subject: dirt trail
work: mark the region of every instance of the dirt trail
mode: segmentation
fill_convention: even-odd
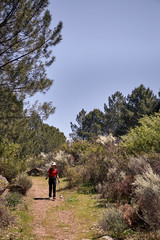
[[[30,199],[33,199],[31,207],[31,211],[33,216],[33,224],[32,222],[33,230],[33,234],[35,235],[35,239],[42,240],[48,240],[52,239],[61,240],[76,240],[77,238],[77,233],[82,230],[80,225],[75,218],[72,212],[72,210],[67,210],[60,207],[62,206],[64,199],[59,199],[59,192],[57,192],[57,197],[56,201],[48,200],[48,186],[47,181],[45,182],[43,181],[39,178],[33,178],[33,184],[32,188],[28,191],[27,197]]]

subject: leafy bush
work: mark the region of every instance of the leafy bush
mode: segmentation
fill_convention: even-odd
[[[111,146],[100,144],[102,143],[84,141],[80,141],[75,143],[74,143],[69,146],[69,151],[73,156],[75,160],[75,165],[81,165],[85,166],[85,168],[90,179],[96,182],[101,182],[105,180],[106,178],[106,171],[110,166],[112,161],[115,156],[115,151],[111,151],[114,150],[109,147]]]
[[[124,221],[122,212],[118,209],[111,207],[113,208],[109,208],[104,211],[103,215],[100,220],[100,224],[101,228],[105,231],[110,231],[114,236],[119,237],[123,234],[124,230],[128,227],[127,226]]]
[[[3,142],[1,142],[0,151],[1,155],[0,160],[0,174],[5,177],[8,181],[10,181],[15,178],[21,171],[25,170],[26,167],[24,159],[21,158],[19,154],[20,152],[20,146],[21,145],[8,142],[8,140],[3,140]]]
[[[108,148],[108,145],[104,145],[95,141],[90,142],[86,140],[82,141],[78,140],[80,141],[72,142],[69,144],[64,145],[64,149],[67,153],[72,155],[74,159],[74,164],[76,165],[80,165],[85,164],[87,160],[91,158],[92,156],[96,156],[100,158],[105,156],[106,153],[110,151],[110,145]]]
[[[41,167],[45,161],[41,156],[40,154],[38,157],[34,156],[29,157],[27,160],[27,166],[29,169],[33,169],[39,167],[37,168],[41,168]]]
[[[18,204],[22,203],[22,195],[21,194],[17,192],[15,192],[11,193],[13,192],[9,193],[6,195],[6,201],[8,206],[14,209],[15,209]]]
[[[135,188],[135,192],[137,199],[137,211],[139,214],[149,226],[153,229],[160,229],[160,177],[154,173],[152,169],[148,168],[147,172],[146,170],[142,175],[137,175],[133,184]]]
[[[78,192],[84,194],[95,194],[96,192],[96,190],[95,185],[94,185],[90,183],[86,182],[82,184],[78,187]]]
[[[25,173],[21,173],[23,174],[18,175],[16,179],[15,184],[16,184],[22,187],[22,193],[25,195],[27,191],[31,188],[32,184],[31,178]]]
[[[144,152],[146,153],[154,151],[156,152],[160,152],[160,123],[159,125],[160,119],[160,113],[156,113],[155,115],[149,116],[145,116],[139,120],[139,122],[140,126],[135,127],[135,129],[131,129],[130,131],[127,135],[123,137],[123,141],[122,145],[126,148],[129,153],[137,153]]]
[[[57,163],[57,167],[59,171],[59,176],[61,177],[66,176],[66,171],[65,173],[66,166],[68,166],[70,159],[70,158],[69,154],[68,154],[61,150],[59,150],[55,155],[55,162]]]
[[[78,165],[74,167],[67,167],[66,170],[66,175],[68,179],[69,183],[69,187],[73,187],[76,186],[89,184],[91,186],[95,188],[98,183],[101,182],[105,181],[107,178],[108,161],[108,159],[103,161],[103,159],[99,159],[98,157],[94,156],[90,156],[86,161],[84,165]]]
[[[83,168],[82,168],[79,166],[75,167],[67,167],[66,170],[68,182],[68,187],[70,188],[78,186],[84,181],[82,181],[83,177]]]

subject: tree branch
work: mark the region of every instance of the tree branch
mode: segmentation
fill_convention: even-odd
[[[5,25],[7,22],[11,17],[13,13],[16,9],[17,6],[19,2],[19,0],[17,0],[17,1],[11,10],[6,17],[0,24],[0,28],[4,26],[5,26]]]

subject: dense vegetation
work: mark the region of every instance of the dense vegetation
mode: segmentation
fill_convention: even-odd
[[[76,187],[80,193],[92,194],[96,193],[107,202],[104,214],[100,221],[100,226],[109,234],[116,238],[126,238],[126,233],[131,235],[137,232],[146,232],[152,235],[151,239],[159,239],[160,221],[160,143],[160,99],[149,89],[141,85],[133,90],[126,98],[118,91],[108,98],[108,105],[104,103],[104,113],[96,108],[88,113],[83,109],[76,117],[77,124],[71,123],[72,135],[72,141],[67,142],[64,134],[54,127],[42,122],[55,111],[55,107],[50,103],[45,102],[42,106],[37,103],[30,108],[26,107],[25,100],[27,96],[31,96],[38,92],[46,92],[52,84],[52,80],[47,78],[46,68],[52,64],[55,58],[52,54],[52,48],[61,41],[61,33],[62,25],[61,21],[52,31],[49,27],[51,22],[51,16],[48,7],[48,0],[19,0],[9,1],[1,1],[0,10],[0,126],[0,176],[0,195],[4,190],[8,181],[17,185],[21,194],[25,194],[32,184],[29,178],[23,173],[30,167],[48,167],[51,161],[55,160],[58,164],[61,176],[67,177],[69,188]],[[1,228],[9,225],[13,220],[8,211],[8,205],[13,207],[21,201],[21,195],[10,193],[6,199],[0,198],[0,216],[3,220],[0,224]]]
[[[137,232],[141,233],[140,238],[136,237],[133,239],[159,239],[159,235],[158,232],[160,228],[159,216],[160,202],[160,173],[160,112],[152,114],[145,115],[137,121],[137,125],[129,129],[128,133],[116,139],[112,134],[105,136],[98,136],[88,140],[81,140],[78,136],[77,140],[68,145],[64,146],[65,151],[73,156],[72,163],[67,168],[67,175],[69,183],[69,187],[77,187],[79,192],[88,193],[98,193],[101,198],[107,200],[106,210],[100,220],[100,224],[104,231],[116,238],[128,239],[128,234],[134,236]],[[146,238],[145,232],[147,232],[149,238]],[[140,116],[140,113],[136,112],[137,116]]]
[[[26,96],[32,96],[38,92],[46,92],[52,84],[52,80],[47,78],[46,72],[46,68],[52,64],[55,58],[52,54],[53,47],[61,41],[61,37],[62,21],[52,31],[49,27],[51,22],[51,14],[47,8],[48,4],[48,0],[38,0],[32,1],[28,0],[22,1],[23,0],[12,1],[1,1],[0,12],[0,173],[10,181],[27,168],[27,159],[33,157],[37,157],[41,152],[48,153],[61,145],[66,139],[63,133],[54,127],[43,123],[43,120],[48,118],[49,115],[54,113],[55,107],[50,103],[45,102],[41,105],[36,102],[32,107],[28,107],[25,102]]]
[[[18,0],[14,1],[10,0],[6,1],[2,0],[0,6],[0,194],[2,194],[8,185],[11,192],[17,189],[18,193],[10,193],[6,199],[0,196],[0,216],[1,220],[0,227],[6,227],[14,220],[8,208],[14,206],[21,201],[21,195],[25,193],[32,185],[30,180],[24,172],[29,168],[30,162],[37,158],[41,152],[48,153],[57,149],[60,145],[66,141],[64,134],[54,127],[43,123],[43,120],[48,118],[50,114],[54,114],[55,108],[51,102],[44,102],[42,105],[37,102],[32,106],[26,105],[26,98],[33,95],[38,92],[46,93],[54,81],[47,78],[46,69],[54,62],[55,58],[52,53],[53,49],[61,40],[62,21],[52,30],[50,27],[52,16],[47,8],[49,3],[48,0]]]
[[[104,231],[116,238],[128,239],[128,235],[134,236],[135,239],[159,239],[160,236],[158,232],[160,228],[159,216],[160,196],[160,190],[159,186],[160,182],[160,114],[160,99],[156,97],[150,89],[146,89],[142,84],[139,87],[134,89],[131,94],[125,97],[118,91],[108,99],[108,106],[104,103],[104,113],[96,108],[88,113],[83,109],[76,117],[77,125],[72,123],[71,124],[73,142],[64,146],[64,150],[72,156],[72,162],[66,167],[69,187],[77,187],[79,192],[88,193],[98,193],[101,198],[107,200],[106,210],[100,220],[100,225]],[[135,237],[136,232],[139,232],[141,238]],[[148,237],[146,238],[146,232]]]

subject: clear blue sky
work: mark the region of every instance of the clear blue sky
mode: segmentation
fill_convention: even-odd
[[[148,87],[157,95],[160,88],[160,0],[52,0],[49,9],[52,15],[52,23],[54,28],[61,19],[64,26],[62,31],[63,39],[61,43],[54,48],[54,56],[56,56],[56,62],[47,70],[49,78],[54,79],[54,83],[50,90],[45,95],[39,94],[34,97],[41,102],[46,101],[52,101],[57,111],[48,119],[46,123],[57,128],[67,136],[71,133],[70,122],[75,123],[76,116],[83,108],[88,112],[97,107],[104,112],[104,103],[108,103],[108,97],[115,93],[116,91],[120,91],[125,96],[131,93],[133,89],[142,84],[147,88]]]

